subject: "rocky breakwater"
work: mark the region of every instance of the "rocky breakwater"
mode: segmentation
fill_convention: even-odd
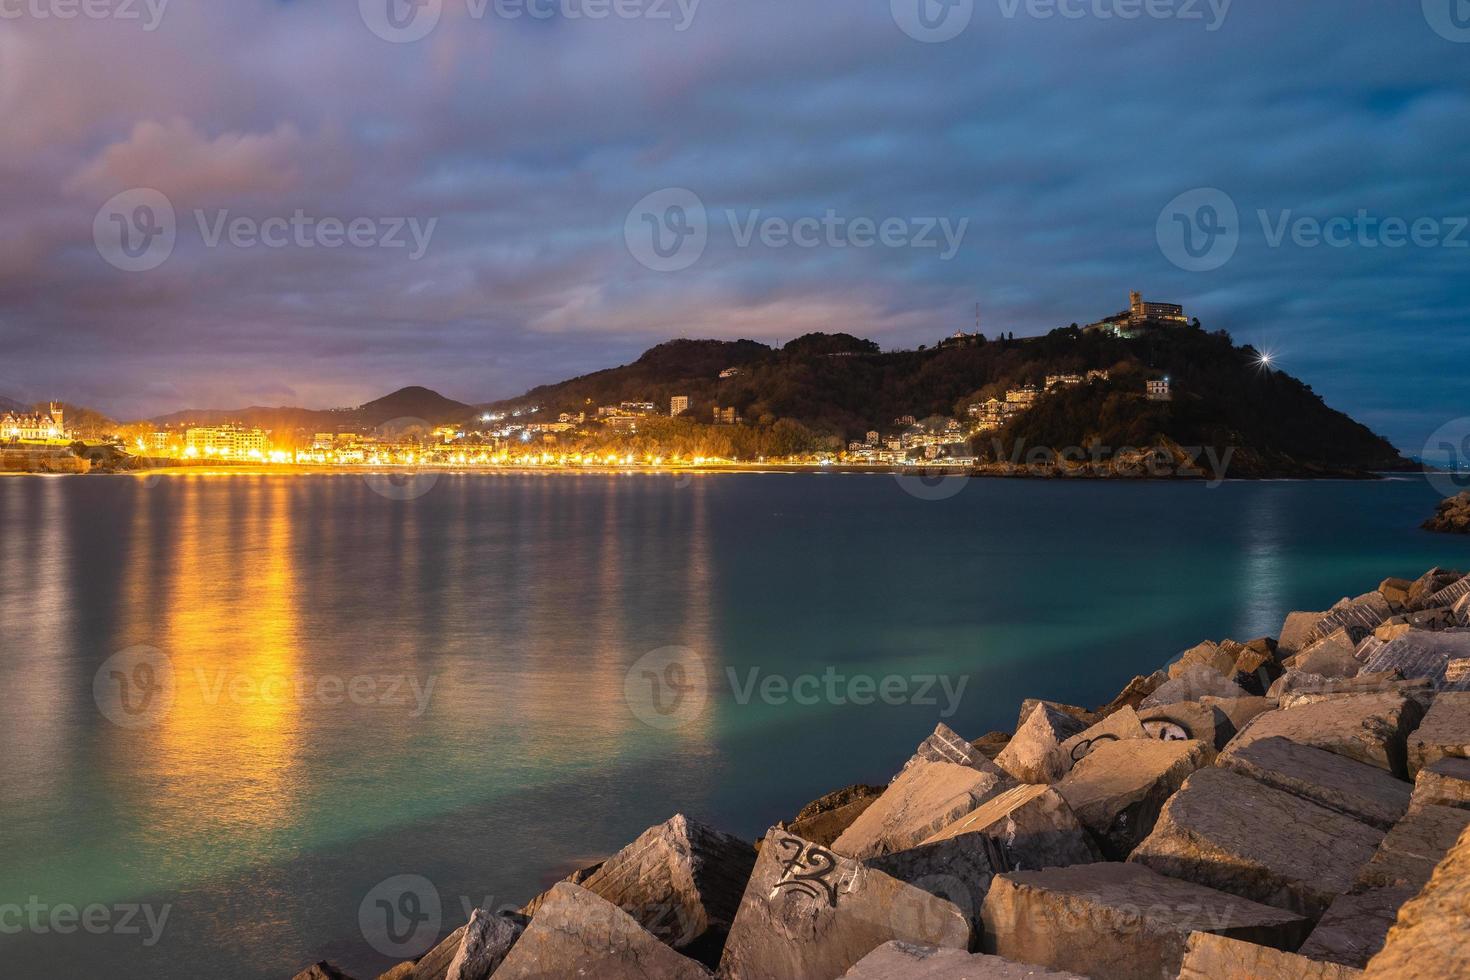
[[[679,816],[650,830],[608,861],[577,873],[511,916],[481,912],[422,958],[383,975],[400,980],[503,980],[529,978],[792,980],[972,980],[1031,977],[1216,980],[1470,977],[1470,577],[1436,568],[1414,581],[1394,579],[1325,611],[1292,613],[1278,638],[1201,643],[1152,675],[1134,678],[1111,704],[1091,710],[1040,700],[1022,704],[1015,731],[969,740],[941,724],[886,787],[849,787],[822,797],[754,845]],[[341,972],[319,963],[297,980],[334,980]]]
[[[1437,508],[1436,514],[1423,525],[1426,530],[1444,533],[1470,534],[1470,490],[1441,501]]]

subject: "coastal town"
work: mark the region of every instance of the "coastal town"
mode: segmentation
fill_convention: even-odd
[[[977,439],[1000,431],[1045,400],[1072,389],[1111,382],[1110,370],[1098,368],[1072,373],[1042,374],[970,401],[955,415],[906,414],[855,438],[743,455],[735,444],[689,437],[689,433],[751,426],[739,407],[714,401],[706,415],[689,394],[672,395],[666,402],[638,399],[557,412],[535,404],[480,412],[448,425],[408,417],[377,425],[319,430],[262,428],[241,418],[123,423],[83,431],[69,423],[63,405],[53,402],[36,412],[9,412],[0,417],[0,469],[82,473],[90,469],[247,466],[335,468],[680,468],[764,464],[893,468],[971,468],[979,463],[973,447]],[[1135,290],[1128,309],[1082,328],[1124,339],[1140,336],[1150,329],[1183,329],[1190,323],[1180,305],[1148,302]],[[1163,374],[1146,378],[1136,395],[1150,402],[1170,402],[1175,394],[1171,377]],[[933,348],[942,351],[986,343],[979,333],[956,332]],[[745,370],[734,365],[718,372],[720,383],[737,382]],[[679,444],[708,445],[709,449],[682,450]]]

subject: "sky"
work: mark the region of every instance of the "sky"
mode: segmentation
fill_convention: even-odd
[[[776,344],[813,330],[855,332],[888,347],[912,347],[973,326],[1027,336],[1120,311],[1136,288],[1266,351],[1325,398],[1413,453],[1442,425],[1469,414],[1470,296],[1470,5],[1463,0],[294,0],[0,0],[0,394],[28,402],[60,398],[126,419],[203,407],[356,405],[411,383],[476,403],[630,360],[671,337],[751,338]]]

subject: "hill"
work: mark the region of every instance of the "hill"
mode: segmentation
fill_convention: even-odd
[[[453,400],[426,388],[414,386],[405,388],[352,409],[315,410],[287,407],[253,407],[231,410],[184,410],[150,420],[160,424],[187,424],[212,425],[236,422],[277,432],[305,431],[370,430],[391,421],[406,419],[422,420],[433,425],[453,424],[464,421],[476,413],[473,406]]]
[[[579,413],[625,401],[651,401],[665,409],[673,396],[689,396],[694,421],[710,421],[714,407],[734,408],[756,429],[797,422],[827,447],[872,430],[889,431],[898,417],[964,416],[969,406],[1025,385],[1043,386],[1047,375],[1109,370],[1110,381],[1061,390],[1045,397],[1002,429],[975,439],[977,454],[994,457],[997,438],[1005,456],[1018,441],[1026,446],[1147,447],[1172,443],[1236,449],[1233,473],[1241,476],[1328,475],[1410,467],[1389,443],[1343,413],[1331,409],[1309,386],[1282,372],[1263,368],[1254,349],[1235,346],[1228,334],[1181,326],[1148,330],[1134,339],[1065,327],[1040,338],[983,340],[933,349],[882,353],[873,343],[845,335],[809,335],[777,349],[751,341],[678,341],[653,348],[632,364],[532,390],[523,397],[486,406],[499,411],[540,405],[543,411]],[[1145,381],[1168,376],[1176,396],[1169,404],[1146,400]]]

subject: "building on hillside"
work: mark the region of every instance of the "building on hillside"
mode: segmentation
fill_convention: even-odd
[[[984,342],[983,336],[978,333],[971,334],[958,330],[954,334],[941,340],[936,346],[940,350],[978,346]]]
[[[1085,383],[1084,376],[1073,374],[1066,374],[1064,375],[1050,375],[1045,378],[1045,390],[1050,391],[1057,387],[1064,387],[1079,386]]]
[[[0,418],[0,439],[7,441],[36,442],[66,442],[70,438],[64,420],[64,412],[61,406],[51,402],[46,413],[8,413]]]
[[[690,410],[690,398],[687,396],[675,396],[671,398],[670,409],[670,413],[671,417],[677,417]]]
[[[1105,382],[1110,380],[1110,372],[1107,370],[1089,370],[1086,375],[1086,380],[1088,384],[1099,381]]]
[[[1189,322],[1182,306],[1178,304],[1147,302],[1139,291],[1133,291],[1130,295],[1130,305],[1128,309],[1088,326],[1087,331],[1106,331],[1121,337],[1130,337],[1146,327],[1169,327],[1186,326]]]
[[[238,459],[253,459],[264,458],[269,451],[270,445],[267,433],[260,429],[229,424],[220,426],[188,428],[185,438],[185,455],[192,457]]]
[[[1146,391],[1148,400],[1158,402],[1167,402],[1172,401],[1172,386],[1170,378],[1166,377],[1162,379],[1150,380],[1146,382]]]
[[[1006,395],[1006,403],[1024,409],[1034,405],[1040,393],[1037,388],[1032,385],[1026,385],[1019,389],[1007,390]]]
[[[714,425],[734,425],[742,423],[743,419],[735,407],[722,408],[715,406],[713,410]]]
[[[720,372],[719,377],[722,380],[728,380],[740,376],[742,372],[741,368],[731,367]]]

